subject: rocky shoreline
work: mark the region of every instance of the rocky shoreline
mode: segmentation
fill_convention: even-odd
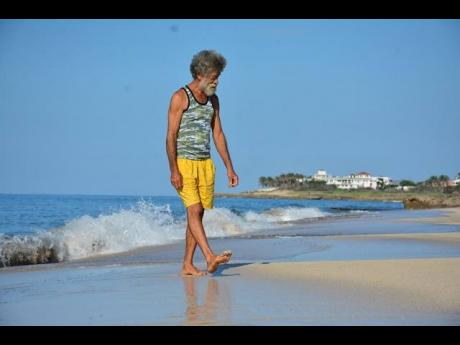
[[[256,198],[280,198],[320,200],[322,199],[341,200],[347,199],[360,200],[387,201],[402,202],[407,209],[426,209],[439,208],[460,207],[460,195],[455,194],[431,193],[403,192],[366,191],[350,191],[346,190],[338,191],[299,191],[282,189],[271,191],[250,191],[238,193],[215,193],[215,197],[233,197]]]

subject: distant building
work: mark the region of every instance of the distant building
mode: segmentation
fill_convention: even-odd
[[[391,183],[391,179],[388,177],[372,176],[367,172],[352,173],[346,176],[329,176],[326,171],[321,169],[316,172],[317,173],[312,176],[312,180],[322,181],[326,181],[326,184],[331,185],[336,185],[340,189],[353,189],[366,188],[377,189],[379,185],[379,180],[382,181],[383,185],[388,185]]]
[[[265,192],[277,190],[280,188],[277,187],[265,187],[267,188],[262,188],[255,190],[258,192]]]
[[[459,179],[451,180],[448,181],[448,186],[456,186],[460,184],[460,177]]]
[[[327,180],[328,176],[327,175],[326,170],[320,169],[321,170],[317,170],[316,174],[312,176],[312,179],[317,180]]]
[[[406,191],[410,191],[410,190],[415,188],[415,186],[399,186],[401,185],[398,186],[394,189],[399,190]]]

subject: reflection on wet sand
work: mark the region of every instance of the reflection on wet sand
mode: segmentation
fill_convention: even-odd
[[[205,279],[200,279],[196,277],[183,277],[184,289],[187,304],[184,323],[186,325],[203,325],[224,324],[229,322],[229,315],[230,303],[228,294],[226,291],[222,291],[223,286],[219,286],[218,280],[213,278]],[[198,302],[202,296],[203,288],[206,284],[206,290],[202,304]]]

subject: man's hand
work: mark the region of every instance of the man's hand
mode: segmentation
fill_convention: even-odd
[[[183,186],[183,178],[179,171],[173,171],[171,174],[171,183],[176,190],[181,189]]]
[[[239,179],[237,175],[234,171],[228,171],[227,175],[229,179],[229,187],[236,187],[238,185],[239,181]]]

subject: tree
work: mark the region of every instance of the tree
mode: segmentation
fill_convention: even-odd
[[[448,176],[446,175],[440,175],[438,178],[439,183],[440,187],[447,187],[448,185],[448,181],[450,180]]]
[[[430,187],[435,187],[439,186],[439,184],[438,177],[436,176],[431,176],[430,178],[425,181],[425,184]]]
[[[410,180],[401,180],[399,184],[401,186],[416,186],[416,183]]]
[[[286,188],[290,189],[299,187],[304,185],[305,183],[306,176],[296,173],[289,172],[291,173],[284,173],[274,177],[275,178],[263,176],[259,178],[259,184],[263,187],[277,187]]]
[[[259,178],[259,185],[262,187],[266,187],[267,185],[268,180],[267,179],[267,178],[263,176]]]
[[[442,191],[444,188],[448,187],[449,181],[449,177],[446,175],[442,175],[438,176],[432,176],[423,183],[422,190],[425,189],[438,191]]]
[[[380,190],[386,189],[385,188],[385,184],[383,178],[378,178],[377,184],[377,188]]]

